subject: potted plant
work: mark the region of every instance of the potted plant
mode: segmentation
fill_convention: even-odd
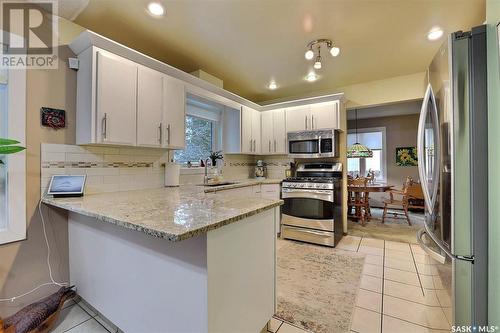
[[[0,138],[0,156],[3,155],[12,154],[20,152],[26,149],[27,148],[17,145],[21,142],[14,140],[10,139]],[[5,164],[4,163],[0,158],[0,165],[1,165]]]
[[[222,151],[214,151],[216,152],[211,152],[209,158],[211,159],[212,165],[212,166],[216,166],[217,160],[222,160],[223,158]]]

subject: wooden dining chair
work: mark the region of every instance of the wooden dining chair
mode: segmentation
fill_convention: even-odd
[[[408,209],[413,208],[423,209],[426,207],[420,204],[415,204],[413,200],[417,202],[422,202],[424,198],[422,189],[420,183],[413,182],[413,180],[407,179],[403,186],[403,190],[389,190],[390,198],[386,198],[384,201],[384,208],[382,220],[383,224],[388,213],[388,208],[401,208],[403,211],[403,213],[395,212],[391,212],[394,218],[402,218],[406,219],[410,227],[412,224],[408,214]],[[395,196],[401,197],[401,199],[396,199]]]
[[[351,216],[358,218],[363,226],[365,225],[365,220],[370,220],[368,195],[367,197],[366,192],[362,191],[363,188],[366,188],[367,182],[367,178],[356,178],[354,179],[348,179],[348,186],[354,186],[359,187],[359,191],[349,191],[348,196],[348,209]],[[352,215],[352,210],[354,209],[355,213],[356,214]]]

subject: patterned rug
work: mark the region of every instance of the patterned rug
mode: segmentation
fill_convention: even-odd
[[[279,240],[280,244],[277,256],[278,267],[277,272],[277,317],[294,325],[316,333],[340,333],[349,331],[364,263],[364,255],[356,253],[296,242]]]

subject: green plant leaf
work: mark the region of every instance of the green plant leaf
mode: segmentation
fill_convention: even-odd
[[[11,154],[17,153],[22,151],[26,149],[25,148],[20,146],[0,146],[0,155]]]
[[[20,143],[19,141],[10,139],[2,138],[0,138],[0,146],[11,145]]]

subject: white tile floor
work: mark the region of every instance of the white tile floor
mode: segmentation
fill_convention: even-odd
[[[451,301],[436,273],[433,260],[417,245],[413,244],[350,236],[345,236],[337,248],[339,249],[365,253],[365,263],[351,328],[351,332],[364,333],[430,333],[449,332],[451,323]],[[267,331],[275,333],[305,333],[305,331],[274,318],[268,324]]]
[[[448,332],[451,324],[451,301],[436,273],[432,260],[417,245],[351,236],[345,236],[337,248],[339,249],[365,253],[365,263],[351,328],[352,332],[363,333],[399,333],[403,332],[428,333]],[[69,301],[65,306],[53,332],[58,333],[66,332],[73,333],[121,333],[119,329],[103,317],[94,309],[83,301],[75,302]],[[302,333],[306,331],[273,318],[262,332],[285,333]],[[277,245],[283,245],[285,241],[280,240]]]

